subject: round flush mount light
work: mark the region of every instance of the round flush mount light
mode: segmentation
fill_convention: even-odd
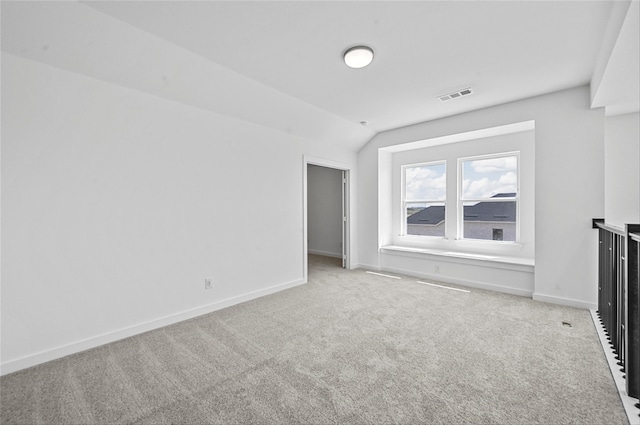
[[[346,50],[344,54],[344,60],[345,64],[351,68],[361,68],[365,67],[371,63],[373,59],[374,54],[373,50],[369,47],[365,46],[355,46]]]

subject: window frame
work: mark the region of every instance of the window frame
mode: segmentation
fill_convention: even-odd
[[[405,237],[431,238],[434,239],[446,239],[447,235],[446,228],[447,219],[446,218],[446,212],[449,204],[447,200],[448,173],[447,160],[438,160],[434,161],[431,161],[401,165],[401,186],[400,215],[401,219],[400,228],[400,236]],[[434,165],[444,165],[445,184],[444,199],[440,200],[406,200],[406,170],[409,168],[416,168],[426,166],[432,166]],[[444,227],[445,231],[444,236],[422,235],[412,235],[407,233],[407,215],[406,217],[407,205],[411,203],[440,204],[444,204],[445,212]]]
[[[501,244],[519,244],[521,239],[520,236],[520,191],[521,179],[520,174],[521,168],[520,151],[514,151],[477,155],[457,158],[457,170],[456,179],[457,185],[456,232],[456,239],[462,241],[474,243]],[[501,158],[516,157],[516,176],[517,180],[516,187],[516,193],[514,197],[494,198],[463,198],[463,191],[464,178],[463,173],[463,163],[469,161]],[[485,202],[489,200],[492,202],[516,202],[516,221],[515,225],[516,231],[515,241],[502,241],[490,239],[486,239],[464,238],[464,202]]]

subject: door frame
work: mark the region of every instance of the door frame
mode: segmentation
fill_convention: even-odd
[[[308,165],[314,165],[339,170],[343,172],[344,180],[342,184],[343,191],[343,260],[344,268],[351,269],[351,194],[350,186],[352,166],[339,162],[322,158],[307,155],[303,155],[303,260],[303,276],[304,282],[308,282],[308,220],[307,216],[308,212],[308,177],[307,175]]]

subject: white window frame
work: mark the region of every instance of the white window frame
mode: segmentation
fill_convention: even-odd
[[[448,173],[447,160],[436,160],[438,161],[433,161],[409,164],[401,165],[401,200],[400,205],[401,209],[400,214],[401,219],[400,236],[416,237],[421,238],[446,239],[446,212],[448,207],[447,196],[447,190],[445,185],[445,195],[444,199],[438,200],[406,200],[406,170],[409,168],[415,168],[424,166],[443,165],[445,166],[445,179]],[[435,204],[444,203],[445,207],[445,236],[416,235],[407,235],[407,228],[406,205],[409,203],[418,203]]]
[[[457,218],[456,227],[457,232],[456,239],[467,242],[493,244],[520,244],[520,180],[520,151],[512,151],[510,152],[504,152],[457,158],[457,205],[456,214]],[[463,198],[463,162],[510,157],[516,157],[517,170],[517,184],[515,197],[503,198]],[[492,202],[516,202],[516,234],[515,241],[500,241],[485,239],[464,238],[464,202],[485,202],[490,200]]]

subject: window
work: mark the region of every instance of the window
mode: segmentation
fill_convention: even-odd
[[[452,240],[476,240],[514,242],[519,241],[519,232],[518,219],[519,213],[518,172],[519,152],[509,152],[496,154],[452,159],[458,161],[458,168],[450,170],[448,178],[446,161],[402,165],[402,187],[401,236],[426,236]],[[450,195],[452,199],[447,199],[447,178],[450,183],[458,185],[457,198],[454,191]],[[457,208],[448,211],[446,204]],[[448,216],[450,225],[446,225]]]
[[[466,135],[464,140],[443,140],[439,137],[380,148],[378,152],[378,241],[380,247],[398,247],[406,249],[407,256],[419,255],[422,250],[442,253],[469,253],[519,257],[533,259],[535,255],[535,133],[532,122],[527,122],[527,129],[487,136],[483,133]],[[439,225],[432,221],[437,205],[441,210]],[[432,189],[430,195],[418,190],[426,186]],[[485,218],[488,212],[481,209],[492,207],[490,220]],[[426,181],[419,182],[420,173],[427,175]],[[476,231],[482,226],[481,235]]]
[[[446,162],[418,164],[402,166],[403,182],[403,198],[402,203],[403,235],[415,235],[441,237],[445,237],[445,221],[446,181]]]
[[[498,155],[459,159],[460,177],[460,194],[458,215],[459,223],[458,231],[463,239],[472,239],[506,241],[516,241],[518,233],[518,152]]]

